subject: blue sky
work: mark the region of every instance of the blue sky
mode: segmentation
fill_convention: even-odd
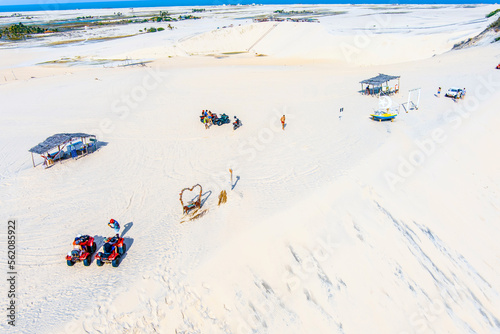
[[[72,3],[93,2],[105,2],[120,1],[118,0],[0,0],[0,5],[14,5],[35,4],[47,4],[66,3]]]
[[[73,3],[94,2],[104,2],[121,1],[119,0],[0,0],[0,6],[3,5],[17,5],[34,4],[38,4],[42,5],[47,4],[68,3]]]

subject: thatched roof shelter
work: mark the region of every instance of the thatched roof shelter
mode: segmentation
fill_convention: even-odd
[[[46,161],[55,159],[60,160],[62,155],[61,154],[62,151],[67,144],[71,143],[75,140],[80,139],[82,144],[83,151],[88,154],[87,148],[92,146],[95,151],[96,137],[97,136],[93,135],[84,133],[59,133],[47,138],[46,140],[31,148],[29,151],[32,155],[33,166],[35,166],[33,157],[33,153],[40,154]],[[51,156],[49,152],[57,147],[57,153]],[[85,143],[85,139],[88,139],[95,144],[89,144]]]
[[[376,94],[375,91],[379,94],[383,91],[382,87],[389,87],[389,81],[396,80],[397,78],[398,82],[395,86],[392,92],[396,93],[399,91],[400,83],[400,76],[393,76],[384,74],[380,74],[376,76],[362,81],[361,82],[361,92],[369,91],[371,85],[371,94]],[[363,85],[367,85],[364,89]]]

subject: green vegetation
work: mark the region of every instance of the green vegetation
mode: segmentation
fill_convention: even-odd
[[[494,29],[496,31],[500,30],[500,16],[496,21],[491,24],[490,24],[489,28],[492,29]]]
[[[496,42],[500,41],[500,35],[498,38],[497,36],[494,40],[494,42]]]
[[[4,37],[10,40],[19,40],[27,38],[31,34],[35,34],[46,33],[47,29],[35,26],[27,26],[21,23],[15,24],[4,28],[0,30],[0,38]]]
[[[157,22],[168,21],[176,21],[176,19],[171,17],[168,12],[169,11],[160,11],[160,12],[159,16],[155,16],[149,19],[149,21]]]
[[[486,19],[487,18],[491,17],[499,12],[500,12],[500,9],[497,9],[493,11],[486,15]]]
[[[152,32],[163,31],[166,29],[162,27],[157,28],[153,27],[152,27],[148,29],[144,28],[144,33],[145,32],[152,33]],[[173,28],[169,23],[168,27],[169,29],[173,29]],[[143,30],[140,30],[141,33]]]
[[[207,10],[203,9],[192,9],[192,11],[193,13],[198,12],[204,12]]]
[[[191,15],[180,15],[178,18],[178,20],[187,20],[192,19],[197,20],[195,19],[199,19],[202,17],[198,17]]]
[[[148,14],[137,15],[133,13],[133,16],[126,15],[120,12],[115,12],[111,15],[99,16],[84,15],[68,19],[64,19],[51,21],[46,25],[41,25],[37,26],[20,23],[16,24],[0,26],[0,39],[5,40],[24,40],[35,34],[67,32],[85,29],[89,27],[95,27],[114,26],[135,23],[143,23],[146,27],[157,22],[174,22],[179,20],[196,19],[201,18],[191,15],[183,15],[174,17],[167,11],[158,11],[159,14],[152,17]],[[139,32],[154,32],[175,29],[169,24],[160,28],[153,28],[155,27],[141,29]],[[26,19],[31,18],[24,15],[18,14],[12,14],[11,16]],[[72,39],[69,43],[76,41]],[[96,41],[101,39],[92,39]],[[55,42],[58,43],[65,43],[63,42]]]
[[[312,11],[303,10],[301,11],[291,11],[279,10],[275,10],[274,13],[281,14],[291,15],[302,14],[314,14],[314,12]]]

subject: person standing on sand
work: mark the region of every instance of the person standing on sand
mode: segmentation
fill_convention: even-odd
[[[285,115],[283,115],[280,120],[281,120],[282,128],[283,131],[285,127]]]
[[[461,99],[464,99],[466,94],[466,90],[465,87],[462,91],[461,95]]]
[[[213,116],[211,111],[208,111],[208,122],[209,126],[213,125]]]
[[[440,97],[441,89],[441,87],[439,87],[437,93],[437,97]]]
[[[109,226],[114,229],[117,237],[119,237],[119,233],[120,227],[119,223],[115,220],[114,219],[110,219],[110,223],[109,221],[108,226]]]

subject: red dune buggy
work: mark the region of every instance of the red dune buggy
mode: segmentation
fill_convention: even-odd
[[[73,245],[78,245],[81,247],[81,251],[77,249],[74,249],[67,254],[66,258],[68,266],[73,266],[76,262],[83,261],[84,266],[89,266],[91,263],[92,254],[96,252],[96,245],[93,237],[86,235],[82,236],[78,236],[73,243]]]
[[[121,257],[126,251],[126,244],[124,243],[124,239],[116,236],[105,239],[103,247],[103,251],[98,253],[95,258],[97,266],[101,266],[105,263],[111,263],[113,267],[118,267],[120,263]]]

